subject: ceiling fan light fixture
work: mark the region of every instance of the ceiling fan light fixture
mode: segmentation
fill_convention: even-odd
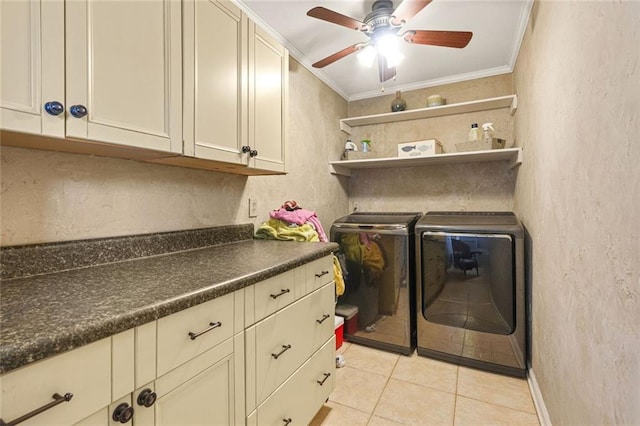
[[[386,57],[393,55],[398,52],[399,48],[399,40],[395,33],[391,32],[387,32],[374,38],[373,42],[378,53]]]
[[[367,46],[361,49],[360,50],[357,55],[358,60],[361,65],[370,68],[373,64],[376,58],[377,53],[375,48],[371,45],[367,45]]]
[[[385,54],[387,61],[387,67],[390,68],[397,67],[403,60],[405,56],[400,52],[398,51],[394,51],[396,52],[391,52],[386,55]]]

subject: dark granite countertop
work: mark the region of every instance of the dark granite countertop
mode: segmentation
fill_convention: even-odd
[[[334,243],[303,243],[262,240],[244,240],[210,247],[194,249],[95,266],[22,278],[3,280],[0,290],[0,374],[59,353],[90,343],[242,288],[329,254],[339,247]]]

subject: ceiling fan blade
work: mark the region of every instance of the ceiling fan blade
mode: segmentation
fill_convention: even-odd
[[[396,76],[396,67],[388,67],[387,61],[385,57],[381,55],[378,55],[378,60],[379,74],[380,82],[382,83]]]
[[[308,16],[312,17],[359,31],[365,31],[369,28],[365,23],[323,7],[317,7],[310,9],[307,13]]]
[[[402,25],[407,22],[412,18],[433,0],[404,0],[394,11],[392,14],[392,25]]]
[[[357,51],[361,49],[365,45],[362,43],[358,43],[337,52],[311,65],[315,68],[322,68],[326,66],[331,64],[336,61],[343,58],[348,55]]]
[[[442,31],[420,30],[411,30],[402,35],[404,40],[410,43],[428,45],[440,46],[444,47],[463,48],[468,44],[471,39],[473,34],[472,32],[454,31]]]

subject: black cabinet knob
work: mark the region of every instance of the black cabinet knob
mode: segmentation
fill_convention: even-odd
[[[249,153],[251,151],[251,147],[247,145],[246,146],[242,146],[242,152],[245,153]]]
[[[123,424],[128,422],[132,419],[134,412],[134,408],[127,403],[120,403],[115,409],[112,415],[112,419],[115,421]]]
[[[258,151],[256,150],[250,150],[249,155],[251,156],[249,157],[254,157],[258,156]]]
[[[147,407],[151,407],[156,401],[157,397],[157,394],[150,389],[149,390],[148,388],[141,391],[137,398],[137,404],[141,406]]]

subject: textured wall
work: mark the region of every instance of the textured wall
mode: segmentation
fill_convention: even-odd
[[[485,163],[385,169],[359,170],[354,171],[350,181],[350,204],[352,209],[356,202],[360,211],[413,211],[424,212],[432,210],[512,210],[515,172],[511,171],[506,162]],[[496,136],[507,139],[513,145],[513,119],[506,108],[495,110],[386,124],[354,127],[350,137],[355,143],[364,138],[372,140],[371,157],[396,157],[398,143],[435,138],[442,142],[446,152],[457,152],[456,143],[465,142],[471,123],[493,122],[496,130]],[[407,110],[426,107],[426,98],[434,93],[444,95],[448,104],[514,94],[511,74],[497,76],[407,92],[402,94],[407,103]],[[395,94],[349,103],[349,116],[388,113]]]
[[[342,138],[337,119],[346,116],[347,103],[295,61],[290,60],[289,174],[284,176],[248,177],[123,160],[7,147],[1,147],[1,242],[3,246],[187,229],[235,223],[260,223],[268,218],[268,211],[279,207],[286,199],[295,199],[305,208],[316,210],[326,229],[335,218],[347,213],[346,179],[329,175],[327,161],[340,157]],[[248,219],[248,197],[257,198],[259,216],[255,219]]]
[[[640,173],[638,167],[640,156],[640,1],[550,2],[535,2],[514,75],[519,107],[516,117],[516,136],[526,155],[518,173],[514,204],[531,236],[533,349],[533,368],[552,422],[556,424],[640,424],[640,242]]]

